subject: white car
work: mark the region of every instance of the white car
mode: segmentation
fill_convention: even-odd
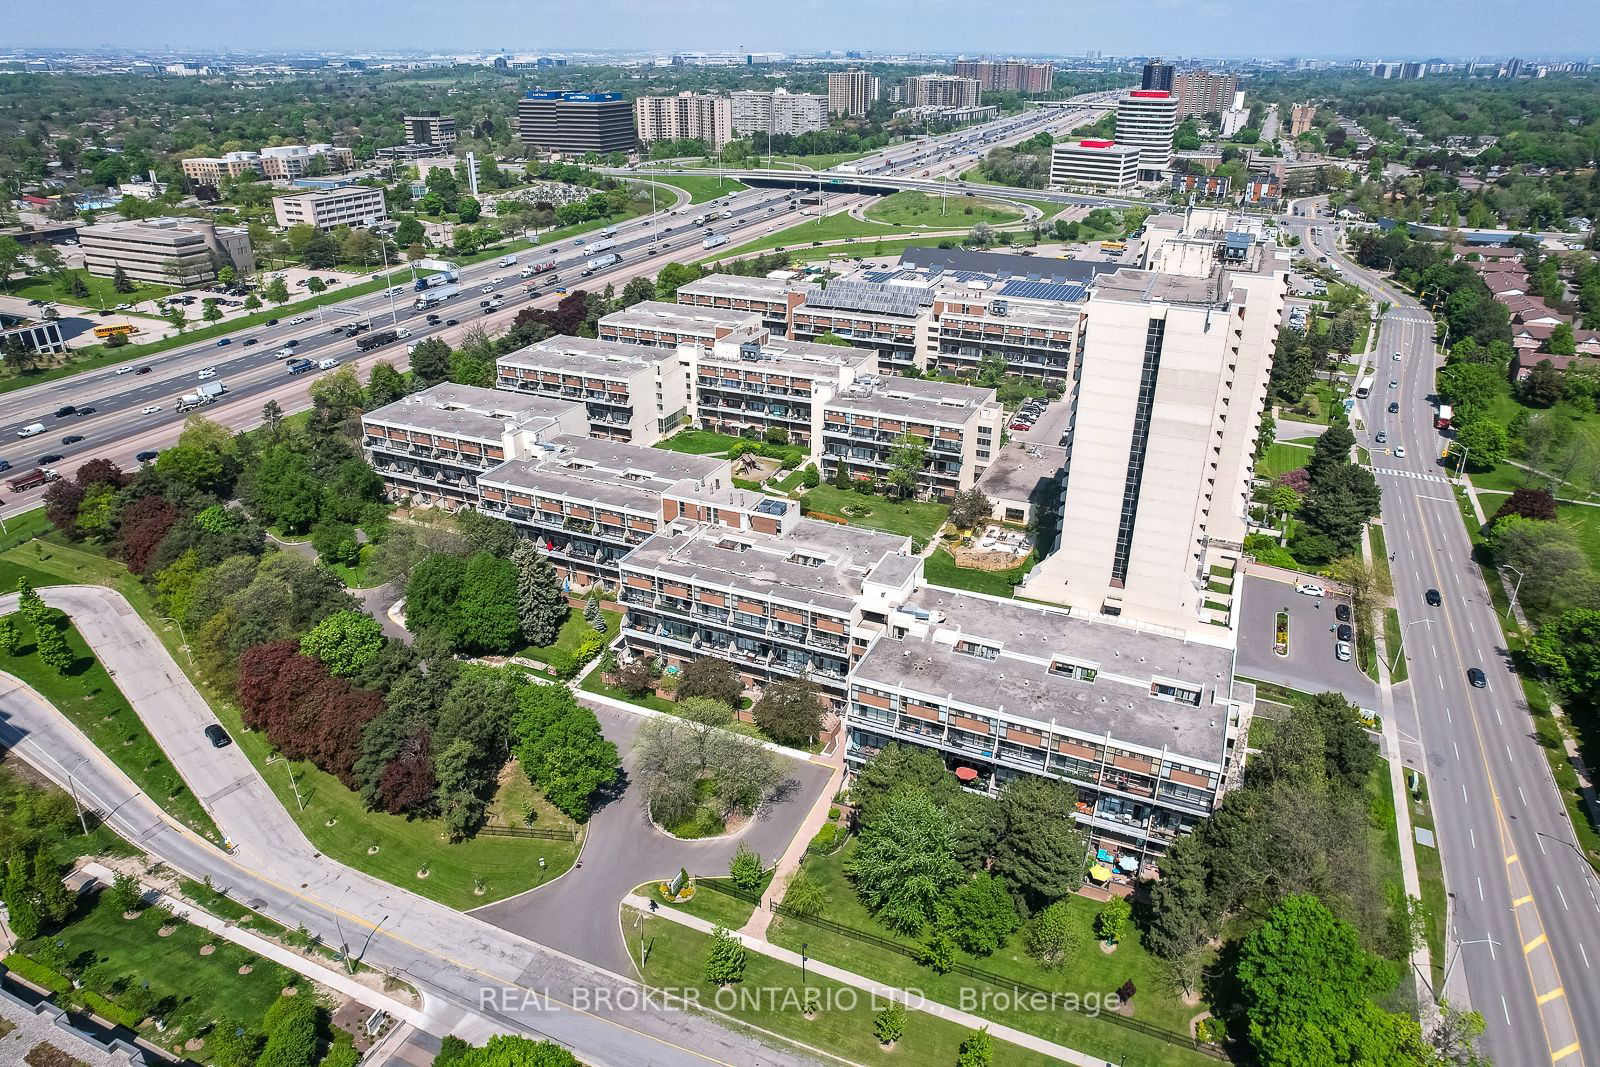
[[[1317,598],[1325,597],[1325,590],[1322,586],[1309,582],[1301,582],[1296,584],[1296,591],[1301,594]]]
[[[208,367],[198,372],[198,380],[208,380],[216,377],[216,371],[215,367]]]
[[[1393,451],[1393,455],[1397,458],[1405,458],[1406,453],[1403,446],[1396,446]]]
[[[1402,354],[1398,352],[1393,354],[1392,359],[1393,361],[1398,362],[1402,361]]]
[[[1341,641],[1336,643],[1336,658],[1341,661],[1349,661],[1351,658],[1351,647],[1349,643]]]
[[[299,316],[287,320],[287,325],[299,325],[311,321],[308,316]]]
[[[282,359],[291,356],[295,354],[294,348],[290,346],[285,346],[274,351],[273,355],[275,359]]]
[[[485,284],[480,287],[480,292],[486,294],[494,292],[494,285],[492,284]]]
[[[133,365],[129,364],[118,367],[115,373],[121,375],[130,373],[135,369]]]
[[[115,310],[122,311],[131,310],[133,305],[127,303],[123,303],[116,306]]]
[[[148,405],[141,410],[141,414],[146,415],[153,414],[161,412],[162,408],[160,405]]]

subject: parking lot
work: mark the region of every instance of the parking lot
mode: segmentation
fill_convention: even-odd
[[[1335,657],[1336,606],[1344,600],[1333,595],[1317,598],[1298,593],[1291,581],[1255,574],[1244,575],[1239,606],[1238,674],[1283,685],[1307,692],[1338,691],[1360,707],[1377,708],[1377,687],[1358,667],[1354,658],[1345,662]],[[1278,656],[1274,649],[1276,614],[1281,610],[1288,611],[1288,656]]]

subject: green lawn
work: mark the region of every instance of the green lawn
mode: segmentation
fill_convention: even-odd
[[[1438,848],[1413,843],[1422,898],[1427,917],[1426,936],[1429,945],[1433,987],[1438,988],[1443,976],[1446,955],[1445,928],[1448,910],[1442,863]],[[1417,788],[1410,802],[1410,814],[1413,827],[1435,830],[1426,777],[1419,772],[1407,772],[1417,774]]]
[[[639,697],[635,697],[615,687],[605,684],[599,670],[595,668],[586,675],[578,687],[582,691],[602,696],[669,714],[674,714],[674,705],[672,701],[660,697],[651,692]]]
[[[907,229],[920,229],[930,234],[945,234],[958,241],[976,222],[988,220],[977,215],[969,216],[957,213],[952,203],[951,214],[939,217],[937,198],[929,198],[932,213],[922,215],[924,221],[917,225],[897,225],[856,219],[846,212],[837,212],[817,218],[809,217],[774,233],[768,234],[731,249],[716,249],[715,258],[722,259],[780,247],[797,251],[811,246],[813,242],[848,240],[863,242],[867,239],[904,237]],[[849,250],[860,254],[881,254],[863,249]],[[1021,215],[1013,213],[1011,223],[1019,223]],[[997,202],[988,202],[998,209]]]
[[[587,620],[582,608],[572,607],[555,640],[551,645],[535,647],[529,646],[516,653],[516,656],[547,662],[550,650],[559,650],[570,656],[574,654],[580,641],[588,634],[595,632]],[[608,643],[617,636],[620,626],[621,611],[602,605],[601,610],[606,624],[605,639]]]
[[[110,999],[115,1004],[125,988],[148,985],[168,1026],[159,1033],[154,1023],[140,1029],[142,1036],[169,1050],[204,1031],[213,1022],[227,1020],[255,1028],[286,986],[297,986],[300,996],[312,995],[310,986],[286,967],[261,958],[192,924],[181,924],[166,937],[158,936],[164,918],[151,908],[130,921],[98,897],[47,938],[62,941],[68,961],[80,972],[90,967],[105,971],[120,988]],[[46,939],[21,943],[22,953],[36,958]],[[207,1061],[204,1049],[189,1055]],[[201,948],[214,945],[213,951],[202,956]],[[238,973],[244,965],[252,968],[248,974]]]
[[[1557,503],[1557,520],[1573,530],[1580,546],[1588,557],[1592,567],[1600,568],[1600,508],[1579,504]],[[1498,507],[1497,503],[1491,506],[1490,501],[1484,501],[1486,513],[1492,515],[1494,507]]]
[[[1134,1019],[1174,1034],[1170,1042],[1119,1026],[1107,1015],[1095,1017],[1066,1010],[1026,1011],[1013,1006],[983,1011],[985,1017],[1114,1062],[1173,1065],[1212,1062],[1191,1049],[1187,1039],[1188,1020],[1205,1006],[1189,1007],[1169,991],[1157,962],[1131,933],[1113,954],[1104,954],[1089,934],[1063,967],[1047,972],[1024,953],[1020,931],[990,957],[973,957],[957,949],[956,960],[997,976],[993,983],[956,973],[939,975],[908,957],[794,918],[778,916],[769,929],[769,941],[798,951],[803,943],[812,957],[901,988],[918,988],[931,1000],[958,1006],[963,989],[1011,989],[1016,981],[1056,992],[1109,994],[1131,978],[1137,988]],[[802,870],[822,887],[829,900],[822,914],[833,923],[907,944],[878,924],[860,902],[844,876],[844,867],[855,846],[854,840],[831,857],[808,856]],[[1086,897],[1067,897],[1087,932],[1099,905]]]
[[[894,501],[884,497],[856,490],[842,490],[827,483],[806,491],[802,499],[803,510],[822,513],[846,520],[852,525],[911,536],[926,542],[946,521],[949,509],[945,504],[928,501]]]
[[[1002,225],[1022,221],[1023,213],[1015,208],[994,200],[966,196],[940,197],[917,191],[904,190],[878,200],[864,212],[868,219],[885,224],[941,229],[969,227],[981,222],[993,225]]]
[[[337,574],[347,587],[353,589],[369,589],[384,585],[386,580],[374,567],[373,559],[376,550],[372,544],[361,545],[358,561],[354,566],[323,561],[323,565]]]
[[[1384,610],[1384,625],[1385,643],[1389,660],[1393,665],[1390,673],[1392,683],[1397,684],[1408,679],[1408,668],[1407,659],[1403,652],[1403,634],[1397,610],[1391,607]]]
[[[635,967],[641,963],[641,946],[646,953],[641,970],[647,986],[698,993],[699,1005],[813,1048],[822,1048],[852,1064],[955,1064],[960,1043],[970,1031],[954,1023],[920,1012],[908,1011],[904,1035],[892,1051],[884,1051],[873,1034],[873,1019],[883,1005],[862,991],[810,974],[803,977],[799,968],[750,951],[742,984],[723,991],[703,981],[704,963],[711,940],[710,935],[626,907],[622,909],[622,924]],[[1059,1061],[1001,1041],[995,1041],[995,1063],[1009,1067],[1045,1067]],[[802,984],[820,991],[824,1009],[809,1021],[802,1015]]]
[[[685,429],[658,443],[653,447],[693,455],[722,455],[742,440],[738,437],[699,429]]]
[[[62,712],[153,801],[181,822],[216,844],[223,840],[211,818],[155,741],[147,728],[64,614],[51,608],[49,623],[62,632],[75,658],[72,667],[63,675],[41,662],[35,648],[35,628],[19,613],[8,616],[18,628],[19,642],[15,655],[0,655],[0,667],[27,683]]]
[[[1283,474],[1305,467],[1310,460],[1312,451],[1310,446],[1287,442],[1275,442],[1255,467],[1256,475],[1274,480]]]
[[[644,883],[634,889],[634,894],[656,900],[661,907],[670,907],[713,923],[717,923],[733,930],[739,929],[749,921],[757,905],[731,894],[717,891],[713,886],[732,886],[731,880],[723,877],[695,877],[696,892],[689,900],[678,903],[671,903],[664,900],[656,890],[660,880],[669,880],[675,872],[662,872],[661,879]],[[773,872],[769,869],[756,896],[761,896],[769,884]]]
[[[646,171],[639,171],[639,179],[651,181],[679,188],[690,194],[689,204],[697,204],[716,199],[726,194],[740,191],[749,188],[742,183],[730,178],[719,179],[713,176],[697,175],[679,175],[657,174]]]
[[[1007,570],[989,571],[959,566],[950,552],[942,547],[937,549],[924,562],[925,579],[932,584],[1004,597],[1012,597],[1017,583],[1030,571],[1037,561],[1031,553],[1026,562]]]
[[[94,276],[83,269],[65,271],[66,276],[76,275],[82,279],[89,291],[89,297],[69,297],[66,281],[57,282],[40,275],[13,280],[5,290],[8,294],[25,300],[38,299],[87,308],[113,308],[122,303],[133,304],[165,296],[181,290],[175,286],[134,280],[135,290],[129,294],[116,291],[111,278]]]
[[[753,167],[764,168],[771,164],[786,164],[823,170],[861,158],[870,153],[864,152],[841,152],[835,153],[804,155],[771,155],[759,154],[747,163]]]

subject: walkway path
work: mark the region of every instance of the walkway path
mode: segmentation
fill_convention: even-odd
[[[1110,1063],[1036,1036],[909,993],[905,990],[881,983],[816,959],[806,958],[805,965],[809,971],[840,983],[868,992],[881,999],[901,1002],[911,1009],[941,1018],[973,1030],[984,1028],[994,1037],[1079,1067],[1113,1067]],[[735,935],[750,950],[795,967],[801,967],[801,954],[746,935],[741,931]],[[711,933],[716,925],[675,908],[661,908],[656,915],[705,933]],[[645,898],[630,894],[623,903],[647,913],[651,903]]]

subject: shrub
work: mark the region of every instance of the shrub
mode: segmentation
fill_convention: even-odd
[[[63,994],[73,989],[71,980],[49,968],[22,955],[12,954],[4,958],[4,965],[8,970],[33,984],[57,994]]]
[[[747,893],[755,893],[760,891],[764,877],[764,870],[760,855],[741,842],[732,860],[730,866],[730,877],[735,887]]]
[[[114,1024],[136,1031],[145,1016],[115,1003],[99,993],[86,989],[81,989],[76,992],[87,1008],[94,1014]]]
[[[817,831],[808,847],[808,851],[819,854],[831,853],[840,843],[841,831],[837,824],[829,822]]]
[[[956,943],[949,933],[942,929],[936,929],[917,951],[916,962],[932,969],[937,974],[946,974],[954,968]]]
[[[808,464],[803,472],[802,483],[806,488],[813,488],[818,487],[821,483],[821,476],[814,464]]]
[[[1044,967],[1049,969],[1061,966],[1067,957],[1075,953],[1082,943],[1083,935],[1082,925],[1073,913],[1067,901],[1057,901],[1039,912],[1028,925],[1024,940],[1025,950]]]
[[[551,648],[544,655],[546,665],[559,677],[566,678],[572,676],[576,671],[579,665],[572,654],[563,649]]]
[[[988,1067],[993,1062],[994,1048],[993,1040],[985,1027],[971,1033],[962,1042],[958,1052],[957,1067]]]
[[[804,917],[820,914],[827,903],[827,896],[820,885],[804,873],[798,873],[793,877],[788,886],[783,899],[783,906],[797,915]]]
[[[840,816],[841,812],[838,807],[834,806],[829,808],[828,817],[829,821],[836,821]]]
[[[118,874],[110,887],[106,890],[108,903],[120,912],[129,912],[138,909],[142,902],[142,888],[134,877],[126,874]]]
[[[729,932],[725,927],[718,926],[713,930],[712,941],[705,964],[705,981],[720,987],[742,982],[747,961],[748,953],[736,936]]]
[[[624,692],[633,696],[644,694],[653,688],[655,681],[655,675],[648,662],[636,658],[634,662],[624,665],[617,670],[617,686]]]
[[[590,630],[584,633],[578,642],[574,655],[576,662],[580,665],[588,662],[596,657],[605,648],[605,638],[603,633]]]
[[[897,1002],[893,1002],[876,1014],[874,1021],[874,1033],[880,1044],[890,1045],[903,1038],[906,1018],[904,1007]]]

